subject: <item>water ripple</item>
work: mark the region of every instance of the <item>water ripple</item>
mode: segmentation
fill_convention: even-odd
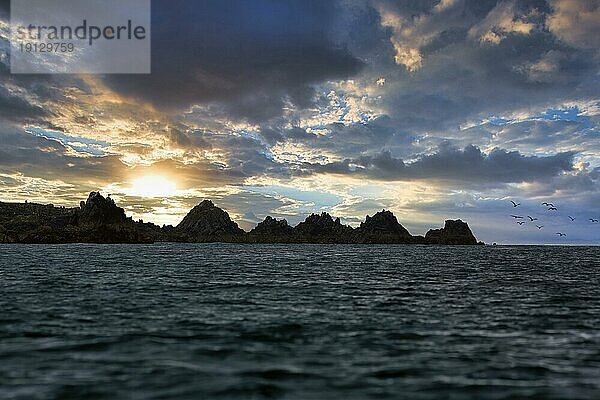
[[[463,247],[312,245],[159,244],[132,246],[73,245],[0,247],[0,399],[192,399],[203,398],[230,399],[269,398],[302,399],[517,399],[600,399],[600,248],[576,247]]]

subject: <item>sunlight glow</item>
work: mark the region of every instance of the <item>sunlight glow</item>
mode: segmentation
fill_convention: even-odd
[[[163,176],[151,175],[143,176],[133,181],[133,185],[127,193],[134,196],[153,198],[158,197],[172,197],[177,195],[177,187],[175,182]]]

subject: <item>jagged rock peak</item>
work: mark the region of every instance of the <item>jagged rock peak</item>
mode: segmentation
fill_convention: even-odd
[[[365,222],[361,223],[359,230],[365,233],[375,233],[392,234],[409,237],[410,233],[399,223],[397,219],[391,211],[382,210],[371,217],[367,215]]]
[[[117,207],[113,199],[103,197],[100,192],[91,192],[88,197],[85,203],[83,202],[80,203],[80,222],[88,224],[113,224],[122,222],[127,219],[123,208]]]
[[[285,219],[278,220],[270,216],[267,216],[264,221],[260,222],[249,234],[266,235],[272,235],[285,234],[291,232],[292,228]]]
[[[177,227],[177,229],[188,235],[197,236],[232,235],[236,235],[244,233],[235,222],[232,221],[227,212],[216,206],[209,200],[204,200],[190,211]]]
[[[425,237],[427,242],[433,244],[440,244],[457,245],[461,244],[468,245],[474,245],[478,243],[467,223],[460,220],[446,220],[445,223],[444,228],[440,229],[435,229],[428,231]]]
[[[334,221],[333,217],[329,213],[324,212],[320,214],[312,214],[306,218],[304,222],[300,223],[299,226],[302,225],[333,225],[340,222],[339,218]]]
[[[203,200],[202,202],[198,204],[195,208],[217,208],[214,203],[210,200]]]
[[[109,204],[115,205],[114,201],[108,196],[107,198],[103,197],[100,192],[91,192],[88,197],[88,198],[85,203],[85,205],[98,204],[96,205]]]
[[[294,229],[298,232],[305,234],[320,235],[334,233],[341,231],[353,230],[348,226],[342,225],[339,218],[334,219],[330,214],[324,212],[321,214],[312,214],[303,222],[297,225]]]

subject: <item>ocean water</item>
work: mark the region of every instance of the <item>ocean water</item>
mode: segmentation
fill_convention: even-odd
[[[0,246],[0,399],[538,399],[600,399],[600,248],[554,247],[460,247],[305,245],[159,244],[111,246],[93,245],[35,246]]]

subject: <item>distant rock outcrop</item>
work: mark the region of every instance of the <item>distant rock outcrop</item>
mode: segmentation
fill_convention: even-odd
[[[478,243],[467,223],[466,223],[461,220],[446,220],[444,228],[440,229],[433,229],[427,232],[425,237],[426,243],[431,244],[454,245],[476,245]]]
[[[100,192],[91,192],[88,197],[87,202],[80,202],[80,210],[78,214],[78,225],[107,225],[124,223],[127,219],[124,209],[116,206],[115,202],[109,197],[106,198],[102,196]]]
[[[320,214],[312,214],[294,228],[293,229],[294,241],[312,243],[336,243],[349,242],[350,236],[354,229],[342,224],[339,218],[334,220],[332,216],[326,213]]]
[[[118,207],[110,197],[105,198],[98,192],[91,192],[86,202],[81,202],[79,208],[69,208],[31,203],[0,203],[0,243],[133,243],[170,242],[221,242],[244,243],[335,243],[406,244],[410,243],[475,245],[477,241],[466,223],[461,221],[446,221],[444,228],[429,231],[425,237],[411,235],[390,211],[382,211],[372,216],[367,216],[365,221],[356,229],[341,223],[339,218],[334,219],[329,213],[313,214],[293,228],[285,221],[268,217],[247,234],[230,218],[228,213],[216,206],[210,200],[205,200],[191,210],[177,227],[167,226],[161,227],[141,221],[135,222],[126,216],[124,209]]]
[[[356,229],[356,236],[359,242],[364,243],[411,243],[415,242],[414,237],[400,224],[395,216],[389,211],[383,210],[377,213],[373,217],[367,216],[365,222],[361,223],[360,227]]]
[[[268,216],[248,233],[248,241],[258,243],[275,243],[282,242],[286,243],[290,242],[293,234],[293,228],[288,223],[286,219],[278,220],[269,216]]]
[[[231,220],[227,212],[217,207],[209,200],[204,200],[190,211],[176,228],[176,231],[183,235],[192,241],[197,242],[224,241],[240,241],[235,239],[244,235],[245,233],[236,223]]]
[[[33,203],[17,204],[0,203],[0,222],[4,227],[5,233],[0,235],[0,241],[5,241],[21,243],[145,243],[152,242],[151,238],[141,233],[131,219],[126,217],[123,209],[116,206],[112,199],[107,199],[97,192],[91,192],[87,201],[81,203],[79,208],[72,208],[56,207],[52,205],[41,205]]]
[[[80,242],[105,243],[149,243],[155,240],[151,237],[143,234],[138,228],[136,224],[131,218],[127,218],[124,209],[117,206],[113,200],[109,197],[103,197],[100,192],[91,192],[85,202],[80,202],[80,208],[76,213],[74,227],[68,231]]]

